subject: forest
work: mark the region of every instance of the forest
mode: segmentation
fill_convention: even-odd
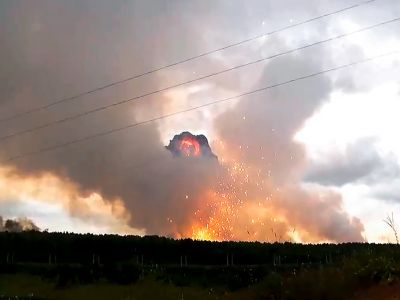
[[[400,274],[400,255],[399,246],[395,244],[375,244],[361,243],[327,244],[267,243],[253,242],[215,242],[186,239],[176,240],[171,238],[154,236],[130,236],[63,233],[53,233],[34,231],[25,232],[0,232],[0,299],[17,296],[32,299],[58,299],[60,293],[73,290],[77,288],[106,286],[125,290],[120,299],[129,298],[125,288],[142,289],[147,293],[151,291],[172,289],[172,294],[185,294],[193,292],[191,299],[235,299],[234,295],[248,294],[237,299],[316,299],[346,299],[355,295],[357,291],[378,284],[390,284],[397,283],[397,278]],[[21,280],[25,282],[25,286],[47,286],[41,290],[30,293],[21,290]],[[158,299],[150,294],[137,299]],[[49,294],[48,289],[54,290],[54,294]],[[132,295],[138,292],[131,291]]]

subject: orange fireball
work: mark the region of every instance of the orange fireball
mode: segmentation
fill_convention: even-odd
[[[187,136],[188,137],[184,137],[180,142],[179,148],[182,154],[188,157],[193,156],[200,156],[201,154],[201,150],[199,142],[195,138]]]

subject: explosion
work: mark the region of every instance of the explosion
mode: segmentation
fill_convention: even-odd
[[[207,138],[203,135],[194,135],[189,132],[182,132],[181,134],[175,135],[166,148],[176,157],[197,157],[216,158],[215,154],[212,151],[209,145]]]
[[[360,222],[354,218],[349,218],[343,213],[340,197],[331,191],[324,190],[310,191],[288,180],[285,184],[277,183],[272,169],[268,168],[272,162],[265,159],[272,156],[267,153],[270,149],[265,147],[251,147],[257,157],[252,157],[257,163],[250,163],[245,159],[250,150],[250,146],[239,144],[234,147],[222,141],[214,144],[217,148],[221,160],[216,162],[217,168],[213,169],[206,168],[209,180],[207,185],[202,185],[202,189],[196,191],[188,189],[181,206],[190,203],[190,208],[187,212],[185,222],[175,228],[173,235],[177,238],[189,237],[194,239],[219,241],[236,240],[278,242],[292,241],[301,242],[319,242],[355,240],[362,240],[358,234],[362,229]],[[176,157],[193,157],[193,136],[189,133],[184,133],[175,136],[167,147]],[[177,165],[184,162],[191,167],[195,162],[205,166],[216,155],[206,156],[204,149],[212,153],[208,143],[201,143],[197,137],[201,151],[199,157],[203,157],[203,161],[187,159],[175,161]],[[340,229],[332,231],[338,217],[347,222],[345,232]],[[181,147],[182,144],[189,148],[188,156]],[[307,212],[312,211],[313,218],[311,222]]]
[[[260,169],[254,170],[244,164],[233,159],[226,162],[223,158],[221,162],[217,161],[217,171],[209,174],[213,181],[204,189],[192,194],[189,200],[189,195],[185,195],[185,200],[192,201],[193,209],[187,225],[174,233],[175,237],[189,237],[201,240],[216,240],[220,241],[229,240],[268,240],[274,237],[273,241],[281,239],[289,240],[285,224],[270,216],[275,215],[270,204],[265,200],[271,200],[273,195],[267,188]],[[209,160],[216,158],[209,145],[207,138],[203,135],[196,136],[187,131],[175,136],[166,147],[175,157],[194,158],[202,158]]]
[[[192,225],[186,234],[194,239],[226,241],[227,240],[253,240],[276,241],[292,240],[286,222],[283,218],[278,218],[273,206],[275,194],[270,192],[259,171],[255,171],[242,163],[232,161],[220,163],[220,169],[215,186],[211,189],[203,193],[199,198],[199,208],[194,212]]]
[[[200,146],[199,142],[195,139],[190,137],[186,137],[182,139],[179,146],[180,151],[186,156],[188,157],[191,156],[200,156],[201,154]]]

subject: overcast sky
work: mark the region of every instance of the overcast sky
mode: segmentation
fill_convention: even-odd
[[[219,157],[234,158],[252,168],[259,167],[259,157],[269,162],[260,169],[273,174],[267,186],[282,191],[268,213],[277,215],[287,228],[301,227],[305,230],[300,241],[334,241],[363,240],[385,242],[393,238],[382,220],[392,211],[400,226],[400,144],[397,131],[400,127],[400,55],[396,54],[273,89],[179,115],[72,146],[7,162],[8,158],[192,107],[400,49],[400,22],[393,22],[369,30],[175,88],[78,119],[0,141],[0,214],[4,217],[29,217],[42,228],[76,231],[165,234],[184,229],[195,206],[179,202],[179,197],[190,192],[195,197],[210,185],[209,166],[191,166],[195,171],[183,178],[177,172],[185,172],[187,166],[173,163],[163,147],[174,135],[183,131],[205,134]],[[0,1],[0,119],[82,92],[243,40],[366,1],[344,0],[158,1],[46,0],[28,1]],[[13,120],[0,122],[0,136],[7,135],[225,69],[400,17],[400,2],[396,0],[376,0],[364,5],[185,63]],[[220,141],[230,146],[229,152],[217,146]],[[171,217],[177,225],[169,225]]]

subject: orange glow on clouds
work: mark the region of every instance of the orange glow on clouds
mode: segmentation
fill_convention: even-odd
[[[68,180],[62,179],[50,173],[44,173],[34,176],[22,176],[16,173],[13,169],[0,167],[0,201],[33,201],[49,205],[59,205],[67,213],[83,221],[88,224],[88,229],[90,224],[97,225],[111,233],[139,233],[128,226],[130,216],[123,203],[120,199],[104,199],[100,194],[93,192],[87,195],[82,195],[77,186]],[[51,223],[45,226],[51,228]]]

